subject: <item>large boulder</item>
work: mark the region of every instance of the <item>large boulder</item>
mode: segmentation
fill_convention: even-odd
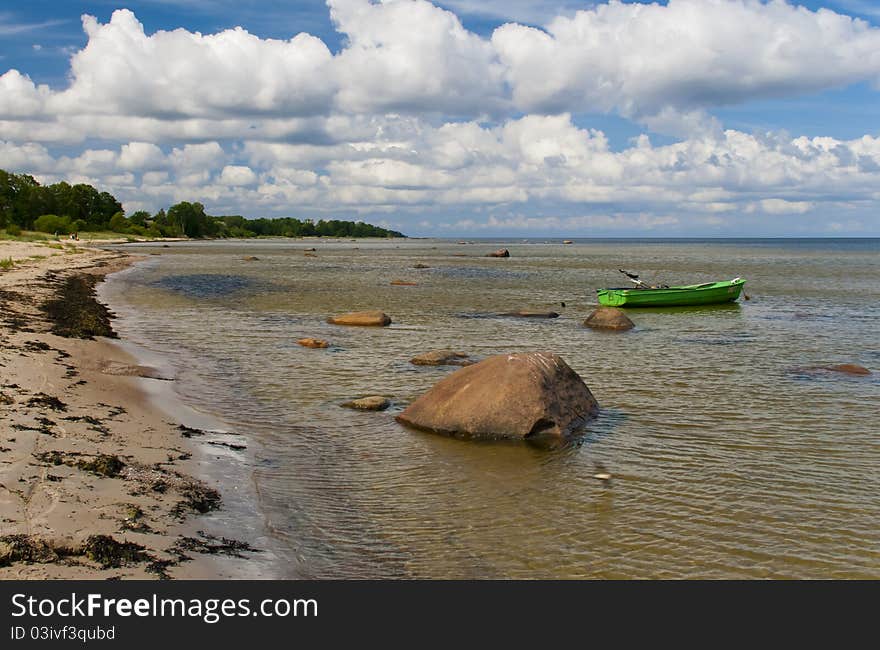
[[[466,353],[456,351],[448,349],[434,350],[418,355],[409,361],[415,365],[434,366],[451,365],[466,366],[475,363]]]
[[[549,440],[563,440],[576,434],[583,424],[597,413],[598,406],[585,382],[558,356],[552,353],[536,352],[497,355],[456,371],[437,383],[396,418],[398,422],[419,429],[463,438],[486,439],[517,439],[543,443]]]
[[[369,311],[353,312],[329,318],[327,322],[332,324],[354,326],[386,326],[391,324],[391,318],[381,311],[377,310]]]
[[[490,253],[486,255],[487,257],[504,258],[510,257],[510,253],[508,249],[504,248],[505,249],[500,249]]]
[[[585,326],[597,329],[602,329],[620,331],[630,330],[634,327],[633,321],[627,316],[623,310],[613,307],[599,307],[588,316],[584,323]]]

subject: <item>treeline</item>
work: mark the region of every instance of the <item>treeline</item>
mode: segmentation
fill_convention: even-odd
[[[213,216],[206,214],[202,203],[181,202],[152,214],[146,211],[137,211],[126,217],[121,204],[109,193],[99,191],[87,184],[71,185],[65,182],[42,186],[31,175],[15,174],[0,170],[0,228],[13,235],[19,235],[22,229],[61,234],[104,231],[149,237],[242,238],[263,236],[280,237],[324,236],[329,237],[404,237],[402,233],[364,223],[338,220],[301,220],[291,217],[248,219],[242,216]]]

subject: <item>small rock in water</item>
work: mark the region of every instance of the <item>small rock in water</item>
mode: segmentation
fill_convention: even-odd
[[[396,286],[417,286],[416,282],[401,280],[392,280],[389,285]]]
[[[302,338],[297,341],[298,344],[305,347],[314,348],[325,348],[329,347],[329,342],[325,340],[321,339],[311,338]]]
[[[467,366],[475,363],[466,353],[454,351],[455,350],[442,349],[444,350],[435,350],[418,355],[410,360],[410,364],[419,365],[436,366],[447,365]]]
[[[413,268],[418,269],[426,269],[431,268],[430,266],[420,263],[418,263],[414,265]]]
[[[597,329],[605,329],[617,331],[625,331],[633,328],[634,324],[622,310],[614,307],[599,307],[591,314],[587,318],[584,322],[585,326]]]
[[[329,318],[328,322],[332,324],[354,326],[386,326],[391,324],[391,318],[381,311],[377,310],[369,311],[353,312]]]
[[[246,256],[241,259],[244,261],[257,261],[260,259],[256,256]]]
[[[490,253],[486,255],[487,257],[502,258],[506,258],[510,257],[510,253],[508,249],[504,248]]]
[[[391,404],[390,400],[389,400],[383,396],[368,396],[362,398],[356,399],[342,404],[343,407],[359,410],[379,411],[387,409]]]

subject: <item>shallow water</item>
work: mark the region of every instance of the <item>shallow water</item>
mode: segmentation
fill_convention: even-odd
[[[635,578],[880,578],[880,356],[880,240],[577,241],[572,245],[539,242],[357,241],[235,241],[125,247],[153,255],[130,272],[111,278],[102,293],[120,317],[115,326],[124,337],[164,357],[176,368],[180,397],[242,432],[250,445],[241,460],[254,485],[266,531],[228,531],[272,540],[278,577]],[[407,360],[420,352],[447,346],[479,356],[540,349],[558,353],[585,379],[603,409],[578,445],[546,452],[518,444],[475,444],[408,430],[393,421],[394,414],[454,368],[415,367]],[[582,328],[599,286],[623,286],[616,268],[640,272],[648,281],[682,284],[745,276],[748,301],[717,307],[629,310],[638,328],[622,335]],[[333,313],[380,308],[395,320],[389,328],[343,328],[324,322]],[[371,393],[393,397],[396,406],[384,413],[360,413],[338,407],[338,403]],[[813,365],[857,362],[875,372],[867,377],[803,371]],[[521,308],[558,312],[552,321],[491,316]],[[295,344],[299,337],[327,338],[333,347],[316,351]],[[512,251],[509,260],[481,256],[503,245]],[[598,465],[614,474],[610,485],[592,478]],[[415,280],[419,286],[389,286],[392,279]],[[317,258],[302,254],[315,245]]]

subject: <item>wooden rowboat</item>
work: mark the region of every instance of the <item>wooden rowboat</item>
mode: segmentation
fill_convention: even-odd
[[[741,293],[746,280],[735,277],[733,280],[681,286],[674,286],[658,288],[648,287],[624,288],[610,288],[597,290],[599,304],[605,306],[624,307],[646,307],[685,306],[719,304],[736,301]]]

